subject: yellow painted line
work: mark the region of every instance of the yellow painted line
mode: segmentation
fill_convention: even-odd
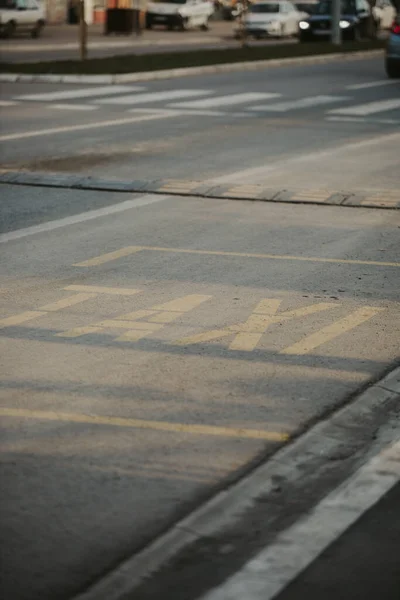
[[[46,315],[46,312],[36,311],[27,311],[22,313],[5,318],[0,320],[0,328],[9,327],[21,324],[30,320]]]
[[[128,313],[118,317],[118,320],[131,320],[135,321],[135,320],[148,317],[155,314],[155,310],[139,310]]]
[[[129,288],[107,287],[101,286],[79,285],[71,285],[64,288],[66,290],[81,292],[91,292],[96,294],[100,294],[121,295],[129,296],[141,293],[142,290],[135,289]]]
[[[281,351],[280,354],[287,354],[304,355],[318,347],[353,329],[385,309],[376,307],[364,307],[355,311],[349,315],[325,327],[305,338]]]
[[[148,321],[152,323],[158,323],[167,324],[174,321],[175,320],[184,314],[183,312],[179,313],[180,312],[158,312],[160,313],[155,313],[152,317],[148,318]]]
[[[143,321],[127,321],[115,319],[116,320],[106,320],[98,323],[99,326],[105,328],[115,328],[128,329],[141,330],[154,331],[162,328],[163,324],[150,323]]]
[[[57,337],[74,338],[98,332],[103,331],[103,328],[98,326],[84,326],[80,327],[74,328],[67,331],[56,334]]]
[[[162,311],[183,312],[187,312],[195,308],[206,301],[213,297],[209,295],[200,295],[194,294],[172,300],[163,304],[152,306],[152,310]]]
[[[122,256],[126,256],[142,250],[183,254],[188,254],[210,256],[220,256],[274,260],[297,261],[322,263],[345,264],[351,264],[371,266],[400,267],[400,262],[374,261],[351,259],[328,258],[322,257],[311,257],[288,255],[282,255],[255,253],[247,253],[223,251],[201,250],[148,246],[139,247],[129,247],[113,253],[109,253],[75,265],[73,266],[89,266],[101,264],[114,260]]]
[[[57,311],[77,304],[91,299],[97,296],[93,293],[90,294],[86,293],[81,293],[69,297],[41,307],[39,310],[48,311]]]
[[[97,266],[132,254],[141,251],[142,249],[141,247],[133,246],[129,246],[116,251],[111,252],[95,257],[91,259],[74,264],[73,266],[80,267],[84,267]]]
[[[254,439],[266,440],[280,442],[287,441],[290,436],[286,433],[243,428],[236,428],[168,422],[104,416],[91,415],[48,411],[39,411],[23,409],[9,408],[0,408],[0,415],[4,417],[10,417],[73,423],[81,423],[128,428],[145,429],[178,433],[187,433],[191,434]]]

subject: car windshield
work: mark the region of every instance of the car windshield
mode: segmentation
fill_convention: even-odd
[[[279,11],[279,4],[277,3],[267,3],[263,4],[256,4],[251,6],[250,8],[250,12],[253,13],[278,13]]]
[[[331,14],[332,12],[332,4],[331,0],[323,0],[318,4],[316,5],[313,11],[314,14],[318,14],[322,15]],[[353,0],[341,0],[341,14],[353,14],[356,12],[355,1]]]

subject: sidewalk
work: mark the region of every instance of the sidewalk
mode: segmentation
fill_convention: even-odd
[[[398,484],[358,521],[336,541],[308,568],[281,593],[275,599],[277,600],[348,600],[398,600],[400,596],[400,484]]]

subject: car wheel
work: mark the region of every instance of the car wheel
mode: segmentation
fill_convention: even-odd
[[[186,16],[185,18],[182,18],[179,28],[182,32],[187,30],[188,28],[189,20]]]
[[[398,64],[394,64],[390,59],[386,59],[385,64],[385,69],[388,77],[391,78],[400,78],[400,67]]]
[[[151,30],[152,28],[152,21],[150,19],[146,19],[146,28],[147,30]]]
[[[200,26],[200,30],[203,31],[208,31],[209,29],[208,17],[207,20]]]
[[[361,41],[362,38],[360,30],[356,25],[353,30],[352,37],[352,41],[358,42]]]

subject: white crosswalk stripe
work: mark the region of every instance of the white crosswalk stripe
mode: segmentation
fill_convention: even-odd
[[[46,106],[51,109],[61,110],[80,111],[89,111],[98,109],[100,107],[89,104],[50,104]]]
[[[173,90],[162,92],[157,92],[138,94],[120,96],[112,98],[103,98],[95,101],[96,104],[130,105],[144,103],[144,104],[188,97],[192,97],[208,95],[212,94],[212,91],[208,90],[191,89],[183,89],[179,90]]]
[[[254,106],[247,108],[251,111],[261,111],[284,112],[292,110],[304,109],[331,103],[344,101],[348,99],[347,97],[335,96],[322,96],[316,96],[300,98],[292,101],[286,101],[278,103]]]
[[[400,107],[400,99],[387,99],[389,100],[384,100],[366,103],[343,108],[330,110],[329,114],[343,115],[354,116],[366,116],[377,113],[396,109]]]
[[[278,97],[282,94],[272,93],[255,93],[243,93],[224,96],[221,96],[200,100],[185,102],[172,104],[169,106],[180,108],[200,109],[215,108],[223,106],[232,106],[236,104],[242,104],[259,100],[264,100]]]
[[[353,84],[346,86],[347,91],[348,90],[358,90],[384,86],[396,84],[399,85],[399,82],[395,80],[385,79],[383,80],[363,83],[361,84]]]
[[[108,85],[106,86],[68,90],[17,96],[13,99],[19,100],[32,101],[48,101],[50,102],[56,100],[69,100],[99,96],[103,95],[116,94],[123,92],[141,91],[145,88],[136,86]]]

